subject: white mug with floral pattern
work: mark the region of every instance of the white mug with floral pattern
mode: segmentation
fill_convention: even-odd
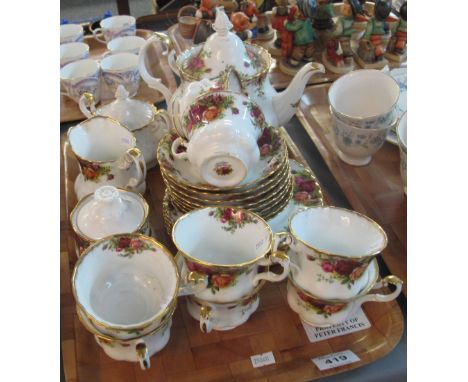
[[[191,278],[195,277],[203,281],[203,286],[195,293],[195,297],[208,302],[221,303],[237,301],[251,295],[260,282],[264,280],[275,282],[281,281],[286,278],[289,272],[289,258],[282,250],[289,240],[285,233],[273,234],[267,223],[257,215],[247,210],[228,207],[208,207],[193,211],[180,217],[173,226],[173,241],[183,257],[188,274]],[[270,271],[270,266],[275,264],[281,265],[282,272],[278,274]]]
[[[136,146],[135,136],[125,127],[115,120],[102,116],[95,116],[80,123],[70,128],[68,132],[68,140],[72,150],[79,163],[81,172],[78,176],[75,183],[75,191],[79,200],[87,194],[93,193],[98,188],[104,185],[109,185],[126,189],[137,191],[143,194],[145,190],[146,167],[144,158],[141,152]]]
[[[348,301],[328,300],[324,300],[311,295],[299,287],[289,280],[287,286],[287,301],[292,310],[297,313],[302,321],[312,326],[325,327],[341,323],[352,317],[360,306],[366,302],[388,302],[397,298],[401,292],[403,282],[397,277],[392,275],[386,277],[380,281],[372,283],[369,288],[366,287],[367,292],[363,293]],[[368,293],[372,290],[390,285],[397,287],[394,291],[388,294],[372,293]]]
[[[383,229],[371,219],[357,212],[337,207],[327,206],[323,207],[317,206],[298,211],[290,218],[289,228],[292,238],[290,254],[291,261],[290,268],[293,281],[304,290],[322,299],[345,299],[352,298],[359,294],[367,284],[369,280],[368,264],[387,246],[387,236]]]
[[[259,306],[259,294],[255,292],[252,296],[248,296],[238,301],[226,303],[213,303],[198,299],[192,295],[187,298],[187,308],[189,313],[192,317],[200,322],[200,330],[205,333],[209,333],[213,330],[222,331],[234,329],[246,322]]]
[[[125,15],[118,15],[103,19],[100,23],[100,27],[93,30],[92,31],[94,38],[98,41],[105,44],[116,38],[126,36],[136,36],[136,20],[133,16]],[[104,39],[100,38],[97,33],[102,33]]]

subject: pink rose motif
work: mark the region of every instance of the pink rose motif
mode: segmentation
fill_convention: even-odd
[[[132,239],[130,243],[130,247],[134,250],[136,251],[141,248],[142,244],[140,240],[136,239]]]
[[[233,216],[233,212],[232,208],[226,208],[226,209],[223,214],[222,219],[223,219],[224,217],[225,221],[229,221],[232,217]]]
[[[323,271],[329,273],[333,272],[335,269],[334,265],[331,262],[327,261],[323,261],[321,265]]]
[[[269,129],[265,128],[262,133],[262,136],[258,139],[257,143],[260,147],[266,144],[271,144],[272,139],[271,136]]]
[[[295,179],[295,184],[299,185],[303,183],[304,182],[304,178],[300,176],[296,176]]]
[[[240,224],[244,221],[246,216],[244,212],[242,211],[238,211],[237,213],[233,215],[234,218],[236,223],[239,224]]]
[[[272,145],[268,144],[265,144],[260,147],[260,154],[261,156],[265,156],[269,154],[272,150],[273,149]]]
[[[294,195],[294,199],[299,202],[303,202],[308,200],[309,199],[309,195],[308,192],[303,191],[299,191]]]
[[[335,269],[337,273],[343,276],[349,276],[355,268],[360,266],[360,263],[355,261],[349,260],[339,260],[336,264]]]
[[[303,181],[303,182],[299,184],[299,190],[309,192],[315,191],[314,190],[316,186],[314,181],[312,180],[308,180],[310,181]]]

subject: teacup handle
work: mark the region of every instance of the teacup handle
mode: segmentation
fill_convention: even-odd
[[[390,275],[385,277],[380,281],[376,283],[373,289],[377,289],[390,284],[395,286],[397,288],[391,293],[386,295],[380,294],[368,294],[357,299],[356,302],[356,308],[362,305],[363,303],[371,301],[378,302],[388,302],[393,300],[398,297],[402,290],[403,281],[394,275]]]
[[[288,276],[290,267],[290,260],[287,254],[287,247],[292,243],[292,238],[290,234],[286,232],[281,232],[274,235],[274,244],[272,252],[269,256],[265,258],[260,260],[257,264],[263,266],[269,266],[276,263],[280,264],[283,269],[282,273],[278,274],[271,272],[271,271],[259,273],[253,278],[252,282],[253,286],[257,286],[260,280],[265,280],[273,282],[278,282],[284,280]]]
[[[141,339],[136,343],[135,347],[137,354],[138,359],[142,370],[146,370],[150,368],[151,365],[150,362],[149,352],[146,343]]]
[[[136,178],[130,178],[125,188],[129,188],[132,189],[136,187],[141,184],[145,180],[146,176],[146,164],[142,152],[138,148],[134,147],[127,150],[127,152],[124,157],[121,166],[121,168],[125,169],[129,167],[133,162],[135,164],[137,172]]]
[[[99,27],[90,31],[92,32],[94,38],[98,41],[104,44],[107,44],[107,41],[104,39],[102,39],[96,35],[99,33],[102,33],[102,28]]]
[[[90,118],[96,115],[95,99],[93,94],[88,92],[84,92],[80,98],[79,103],[79,107],[81,112],[88,118]]]
[[[210,333],[213,329],[213,321],[212,308],[208,306],[202,306],[200,310],[200,317],[199,321],[200,325],[200,330],[204,333]]]
[[[149,87],[154,89],[162,93],[169,108],[170,109],[172,93],[162,82],[160,78],[156,78],[151,75],[148,70],[145,61],[147,56],[147,51],[151,44],[157,41],[161,41],[163,38],[160,36],[164,35],[168,40],[164,39],[164,43],[166,44],[167,50],[172,48],[172,43],[168,37],[161,33],[155,32],[146,42],[140,49],[139,56],[139,69],[141,76],[148,85]],[[168,111],[171,113],[171,110]]]
[[[187,273],[185,278],[181,276],[181,284],[179,287],[178,295],[181,296],[192,295],[204,291],[208,286],[208,276],[204,274],[192,271]]]
[[[173,142],[171,148],[172,155],[176,158],[181,159],[188,159],[188,157],[187,152],[182,152],[178,153],[177,150],[178,147],[181,146],[181,145],[186,147],[187,145],[187,141],[180,137],[177,137]]]

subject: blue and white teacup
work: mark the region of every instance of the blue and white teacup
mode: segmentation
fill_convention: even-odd
[[[356,166],[363,166],[368,164],[371,160],[373,155],[382,147],[385,142],[388,131],[391,127],[391,125],[384,127],[369,129],[358,128],[342,121],[332,114],[332,126],[334,141],[336,145],[337,153],[341,160],[348,164]]]
[[[107,44],[107,49],[109,50],[108,54],[123,53],[123,52],[132,53],[138,55],[141,47],[145,44],[146,40],[139,36],[125,36],[123,37],[119,37],[112,40]]]
[[[126,36],[134,36],[136,33],[136,20],[134,17],[126,15],[119,15],[117,16],[110,17],[103,19],[100,23],[100,27],[93,30],[92,31],[94,38],[98,41],[105,44],[116,38]],[[104,40],[98,36],[98,33],[102,33]]]
[[[82,26],[78,24],[65,24],[60,26],[60,44],[62,44],[74,42],[83,42],[84,38],[84,34]]]
[[[70,63],[73,62],[84,59],[89,58],[90,54],[89,53],[89,46],[82,42],[71,42],[73,43],[68,43],[60,45],[60,66],[61,68]]]
[[[123,85],[131,97],[136,94],[138,90],[140,82],[140,73],[138,67],[138,56],[130,53],[116,53],[108,56],[101,61],[103,84],[105,87],[106,92],[111,98],[114,96],[119,85]]]
[[[78,103],[82,94],[87,92],[92,93],[97,103],[100,99],[100,82],[101,70],[97,61],[90,59],[83,59],[68,64],[63,67],[60,72],[61,86],[61,93],[67,96]]]
[[[397,113],[396,108],[400,93],[399,87],[397,83],[391,76],[378,70],[368,69],[363,69],[350,72],[336,80],[330,88],[328,94],[328,98],[332,113],[336,118],[349,125],[363,129],[380,129],[394,124],[397,118]]]

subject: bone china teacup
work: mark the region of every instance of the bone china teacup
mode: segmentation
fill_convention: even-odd
[[[82,26],[78,24],[65,24],[60,26],[60,44],[62,44],[74,42],[83,42],[84,38],[84,34]]]
[[[278,250],[285,242],[285,238],[289,240],[285,233],[273,234],[267,223],[257,215],[247,210],[228,207],[209,207],[193,211],[179,218],[174,225],[172,234],[174,243],[181,254],[191,277],[195,275],[204,282],[205,287],[200,289],[194,296],[205,301],[218,303],[238,301],[246,296],[251,295],[260,281],[265,280],[274,282],[283,280],[289,274],[289,257],[283,252]],[[279,275],[270,271],[269,267],[276,263],[282,267],[282,271]],[[266,270],[261,269],[266,266]]]
[[[100,98],[101,69],[97,61],[90,59],[82,59],[66,64],[60,71],[60,77],[61,93],[67,96],[78,103],[81,95],[87,92],[92,93],[97,102],[99,102]]]
[[[363,69],[350,72],[336,80],[330,88],[328,94],[328,98],[333,114],[339,119],[345,123],[356,127],[365,129],[369,128],[376,129],[389,126],[396,120],[396,107],[400,92],[399,87],[395,80],[389,75],[378,70],[370,69]]]
[[[291,252],[291,273],[293,281],[300,287],[315,296],[322,299],[346,299],[354,297],[364,288],[368,281],[368,263],[387,246],[387,236],[383,229],[374,221],[360,213],[342,208],[328,206],[326,207],[313,207],[299,211],[290,218],[289,227],[292,237]]]
[[[134,17],[126,15],[117,15],[119,16],[114,16],[103,19],[100,23],[100,28],[95,28],[92,32],[96,40],[105,44],[116,38],[126,36],[134,36],[136,33],[136,20]],[[102,32],[104,39],[100,38],[97,34]]]
[[[139,339],[133,348],[135,353],[141,352],[140,362],[144,368],[150,367],[148,353],[140,350],[148,347],[143,336],[152,336],[168,322],[176,306],[179,287],[179,274],[171,253],[161,244],[152,238],[139,234],[122,234],[110,236],[96,242],[86,249],[75,265],[72,280],[73,293],[79,310],[85,316],[88,330],[121,342]]]
[[[104,184],[131,190],[135,190],[143,194],[145,190],[146,167],[144,158],[141,152],[136,146],[136,140],[134,135],[117,121],[108,117],[96,116],[70,128],[68,132],[68,140],[72,150],[79,163],[81,172],[78,176],[75,183],[75,191],[79,199],[93,192]]]
[[[133,53],[118,53],[110,55],[103,59],[101,62],[102,75],[103,83],[106,87],[106,95],[113,99],[119,85],[123,85],[128,92],[132,96],[136,94],[138,90],[140,82],[140,75],[138,67],[138,56]]]

